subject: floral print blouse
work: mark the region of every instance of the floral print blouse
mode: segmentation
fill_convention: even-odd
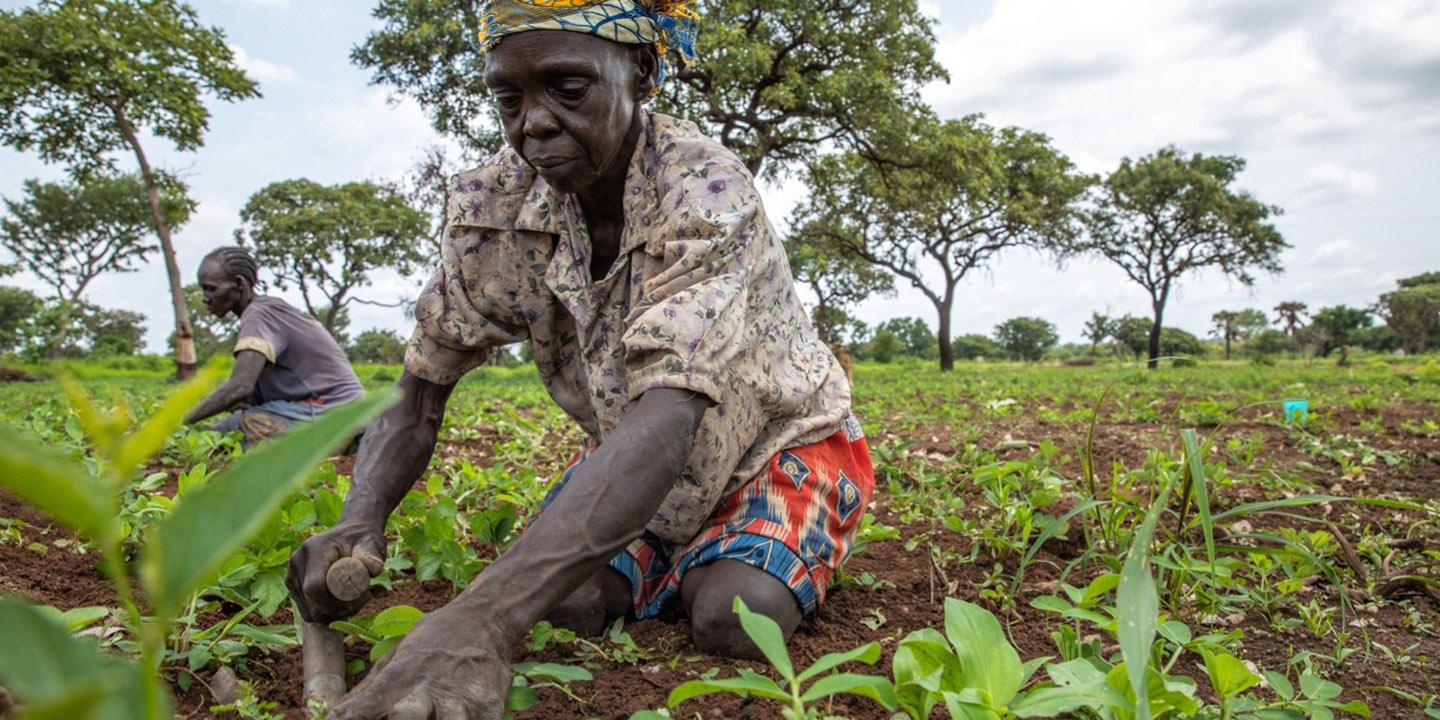
[[[409,372],[436,384],[450,384],[483,362],[489,348],[529,340],[539,373],[551,396],[598,444],[614,431],[628,407],[653,388],[687,389],[708,396],[714,403],[702,419],[687,466],[647,528],[666,542],[683,543],[693,537],[724,495],[756,475],[782,449],[819,441],[842,428],[850,413],[850,388],[834,356],[819,340],[797,296],[783,246],[767,219],[750,173],[728,149],[702,135],[693,123],[647,112],[624,185],[624,226],[619,256],[602,279],[591,280],[591,241],[576,197],[557,193],[508,147],[482,167],[456,176],[440,264],[419,298],[405,362]]]

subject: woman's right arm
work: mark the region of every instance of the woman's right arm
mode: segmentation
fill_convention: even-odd
[[[354,469],[352,483],[340,521],[331,529],[306,541],[290,558],[286,583],[305,620],[328,622],[358,613],[367,596],[347,604],[332,596],[326,587],[325,576],[331,564],[344,556],[360,559],[374,577],[382,570],[385,554],[384,527],[387,518],[427,467],[434,449],[445,408],[455,384],[434,384],[405,371],[397,384],[403,395],[398,403],[366,428]]]

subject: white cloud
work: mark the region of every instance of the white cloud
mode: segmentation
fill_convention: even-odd
[[[307,121],[324,130],[314,151],[366,178],[398,178],[413,164],[419,148],[438,139],[419,105],[409,98],[392,100],[383,89],[367,88],[357,96],[313,111]]]
[[[268,82],[287,82],[297,80],[300,75],[291,67],[251,56],[244,48],[236,44],[230,43],[229,47],[235,57],[236,62],[250,77],[263,83]]]
[[[1367,171],[1348,168],[1332,161],[1309,168],[1303,175],[1306,183],[1297,206],[1302,207],[1323,203],[1344,203],[1364,200],[1375,196],[1379,190],[1380,182],[1376,175]]]

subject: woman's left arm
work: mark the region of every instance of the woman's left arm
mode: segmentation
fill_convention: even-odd
[[[256,350],[240,350],[235,357],[235,364],[230,377],[226,383],[212,393],[189,413],[186,419],[186,424],[194,424],[231,409],[244,400],[254,391],[259,377],[267,362],[266,356]]]

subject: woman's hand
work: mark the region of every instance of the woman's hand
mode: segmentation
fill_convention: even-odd
[[[369,598],[369,592],[352,601],[343,601],[333,596],[327,586],[326,577],[331,565],[341,558],[354,557],[364,564],[372,578],[382,571],[386,552],[382,521],[342,521],[334,527],[307,540],[293,553],[289,561],[285,583],[304,621],[326,623],[351,617],[359,612]]]
[[[512,647],[499,633],[467,611],[447,607],[428,614],[418,622],[400,645],[328,714],[333,720],[501,720],[512,679],[511,662]]]

